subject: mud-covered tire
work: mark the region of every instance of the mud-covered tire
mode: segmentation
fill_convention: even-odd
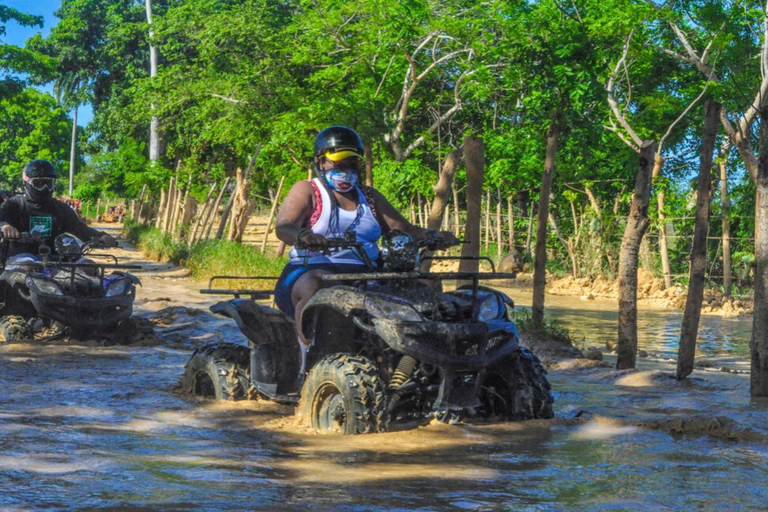
[[[321,359],[309,372],[302,388],[298,410],[298,414],[305,424],[320,432],[338,432],[351,435],[372,433],[385,431],[387,426],[387,403],[385,389],[374,364],[364,357],[347,354],[334,354]]]
[[[15,315],[6,316],[0,317],[0,342],[10,343],[26,341],[34,340],[34,333],[28,321],[21,316]]]
[[[182,385],[184,390],[194,395],[232,401],[242,400],[248,397],[249,380],[248,373],[250,354],[247,347],[231,343],[214,343],[196,349],[192,356],[185,366],[185,370]]]
[[[526,348],[522,347],[488,369],[481,392],[481,413],[484,417],[515,421],[535,419],[548,419],[554,417],[554,400],[546,371],[537,357]]]

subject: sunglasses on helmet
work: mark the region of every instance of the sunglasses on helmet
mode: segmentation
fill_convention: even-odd
[[[50,190],[50,191],[54,190],[56,178],[50,177],[39,177],[27,178],[26,176],[24,181],[28,183],[35,189],[41,191]]]
[[[333,148],[327,150],[321,155],[332,162],[338,162],[352,158],[360,161],[363,157],[356,148],[342,148]]]

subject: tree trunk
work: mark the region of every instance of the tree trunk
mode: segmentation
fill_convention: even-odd
[[[481,241],[480,234],[482,192],[484,177],[484,144],[483,139],[469,134],[464,140],[464,153],[466,166],[467,184],[466,198],[467,202],[466,218],[464,230],[464,241],[461,256],[477,258],[480,254],[480,245]],[[478,271],[478,260],[460,260],[459,265],[459,271],[464,272]]]
[[[163,216],[165,209],[167,201],[167,194],[165,189],[162,189],[161,192],[160,202],[158,208],[157,216],[155,222],[155,228],[160,229],[162,224]],[[97,216],[99,209],[97,203]]]
[[[490,224],[490,190],[486,191],[485,204],[485,224],[484,243],[484,247],[487,254],[489,248],[491,227]]]
[[[647,215],[649,205],[653,163],[656,143],[649,140],[642,143],[639,158],[639,167],[635,182],[635,189],[621,245],[619,267],[619,306],[617,360],[617,369],[630,369],[635,367],[637,348],[637,279],[639,248],[650,221]]]
[[[461,147],[451,152],[446,158],[441,171],[438,182],[435,186],[435,195],[432,202],[427,224],[427,229],[439,230],[444,217],[449,195],[451,192],[455,173],[459,166],[463,153]]]
[[[151,119],[150,130],[150,138],[149,155],[151,164],[155,165],[160,156],[160,146],[159,123],[157,116],[153,115]],[[153,78],[157,75],[158,63],[157,48],[151,43],[149,47],[150,57],[150,77]],[[149,36],[151,40],[154,36],[152,28],[152,9],[151,0],[145,0],[147,22],[149,26]],[[154,110],[154,104],[151,104],[151,110]]]
[[[514,215],[513,206],[512,195],[507,197],[508,218],[509,238],[509,253],[514,255],[515,249],[515,238]]]
[[[550,194],[558,148],[560,127],[557,120],[552,120],[547,133],[547,140],[545,160],[540,192],[535,256],[533,286],[532,319],[534,330],[543,328],[544,312],[544,295],[546,283],[546,264],[547,258],[546,249]]]
[[[720,180],[721,205],[722,215],[722,238],[723,260],[723,281],[724,295],[730,297],[732,293],[732,268],[730,244],[730,224],[729,220],[730,202],[728,198],[727,177],[727,165],[728,151],[724,151],[719,160]]]
[[[526,258],[529,258],[531,255],[531,244],[532,240],[533,224],[535,204],[532,200],[530,203],[530,211],[526,236],[525,248],[526,254]]]
[[[451,188],[452,188],[454,213],[454,234],[458,237],[460,234],[460,223],[461,225],[460,210],[459,197],[455,182],[453,182]]]
[[[698,182],[695,221],[691,258],[688,294],[686,301],[679,345],[676,378],[681,381],[693,371],[695,350],[707,270],[707,240],[711,208],[712,162],[719,122],[720,104],[710,99],[705,104],[705,120],[700,151],[700,165]]]
[[[204,226],[204,232],[201,233],[201,238],[209,239],[211,234],[212,228],[215,223],[216,216],[217,212],[227,188],[231,181],[231,177],[227,177],[224,182],[218,195],[214,202],[208,217]]]
[[[369,140],[364,143],[365,170],[365,185],[369,187],[373,187],[373,173],[372,169],[373,163],[372,144],[373,143]]]
[[[241,242],[244,233],[240,231],[240,226],[243,225],[242,219],[247,217],[248,200],[250,191],[250,185],[248,181],[247,168],[244,172],[240,167],[236,171],[236,180],[235,189],[233,193],[235,197],[233,203],[228,240]]]
[[[201,224],[202,224],[207,216],[207,213],[210,206],[211,199],[216,187],[216,183],[214,183],[209,190],[205,201],[202,206],[202,209],[197,216],[193,229],[191,230],[188,242],[189,248],[193,245],[197,239]]]
[[[417,210],[419,226],[424,227],[426,223],[424,217],[423,213],[422,200],[422,196],[418,191],[417,193]]]
[[[69,182],[68,193],[70,198],[73,198],[74,180],[76,160],[77,123],[78,113],[78,105],[75,105],[73,115],[73,125],[71,139],[70,161],[69,172]]]
[[[502,238],[502,203],[501,198],[500,191],[501,190],[497,189],[496,219],[496,230],[497,252],[497,258],[500,262],[502,258],[503,245]]]
[[[222,214],[216,235],[216,240],[221,240],[223,236],[232,208],[234,201],[235,195],[234,190],[229,198]]]
[[[750,392],[752,397],[768,397],[768,105],[761,110],[762,121],[760,130],[759,161],[756,184],[755,229],[755,256],[756,262],[755,277],[753,328],[750,346],[751,358]]]
[[[667,235],[666,234],[666,218],[664,213],[665,197],[665,191],[663,187],[659,187],[656,193],[659,223],[659,249],[664,281],[665,289],[672,287],[671,278],[671,269],[669,259]],[[654,165],[652,175],[653,180],[660,176],[664,161],[660,154],[654,154]]]
[[[163,216],[162,225],[162,232],[164,233],[168,232],[169,223],[173,212],[176,200],[177,190],[175,185],[176,179],[172,177],[169,182],[166,205]]]
[[[268,239],[271,228],[272,222],[274,218],[283,185],[285,180],[285,176],[282,176],[279,183],[276,193],[274,197],[265,231],[264,237],[261,246],[261,253],[264,254],[266,249]]]

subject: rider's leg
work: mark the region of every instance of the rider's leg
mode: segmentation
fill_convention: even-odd
[[[322,275],[330,274],[330,271],[317,269],[305,273],[297,280],[292,289],[291,296],[295,311],[296,328],[299,339],[305,346],[310,343],[305,337],[301,328],[302,315],[305,305],[316,292],[325,286],[324,282],[321,278]]]

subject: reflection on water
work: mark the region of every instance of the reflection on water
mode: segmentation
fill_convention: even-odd
[[[583,340],[585,346],[595,346],[604,347],[607,341],[615,342],[617,337],[618,315],[616,302],[600,299],[584,301],[576,297],[546,295],[545,314],[548,318],[557,320],[567,327],[577,340]],[[748,357],[752,323],[752,316],[731,317],[727,318],[713,315],[701,315],[697,345],[697,355],[708,356],[721,356]],[[638,311],[638,348],[665,357],[676,357],[677,353],[683,314],[682,311],[641,306]],[[531,304],[531,290],[507,289],[506,292],[514,299],[517,307],[529,309]]]
[[[585,409],[610,417],[670,414],[688,411],[732,416],[756,426],[768,424],[764,405],[749,406],[747,388],[737,378],[733,393],[713,393],[712,388],[695,384],[682,401],[673,381],[650,374],[611,382],[590,374],[552,372],[558,420],[490,425],[431,426],[401,432],[355,437],[313,435],[294,425],[291,409],[264,402],[220,403],[196,400],[173,391],[191,350],[164,347],[118,348],[19,345],[0,348],[0,508],[109,508],[309,510],[620,510],[759,509],[767,503],[768,451],[759,443],[735,443],[704,437],[675,437],[663,432],[623,426],[597,419],[576,423],[573,416]],[[614,322],[609,304],[573,302],[573,309],[548,297],[550,310],[599,344],[613,336]],[[672,351],[676,312],[641,312],[644,349]],[[721,318],[705,317],[702,322],[710,329],[714,352],[738,353],[746,343]],[[233,331],[219,330],[225,336],[234,337]],[[729,337],[726,345],[717,336]]]

